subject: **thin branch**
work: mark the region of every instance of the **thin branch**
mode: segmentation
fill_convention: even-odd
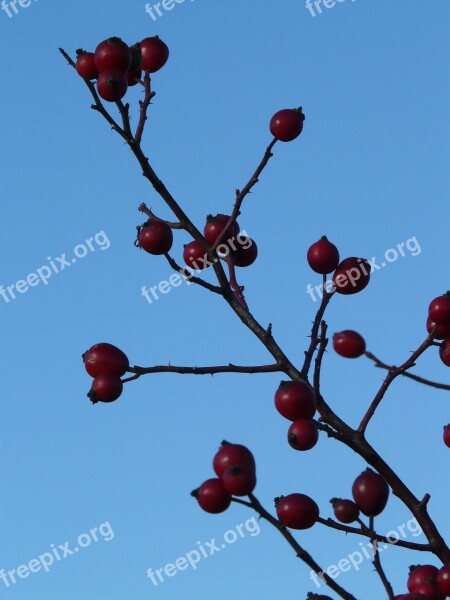
[[[388,595],[389,600],[394,600],[394,594],[392,586],[387,578],[382,566],[380,558],[379,553],[378,547],[376,539],[372,539],[372,541],[374,556],[373,564],[375,569],[379,576]],[[373,531],[374,527],[374,517],[371,515],[369,528]]]
[[[180,374],[203,375],[209,374],[212,375],[220,373],[244,373],[248,374],[263,373],[272,373],[281,371],[280,365],[276,364],[249,366],[241,366],[230,363],[228,365],[197,367],[166,365],[159,365],[151,367],[145,367],[135,366],[128,369],[128,373],[134,373],[134,376],[122,381],[130,381],[136,379],[145,374],[162,373],[175,373]]]
[[[417,350],[413,352],[408,360],[403,363],[400,367],[390,369],[387,376],[358,427],[359,432],[364,433],[371,419],[374,415],[386,392],[393,381],[400,375],[415,365],[416,361],[430,346],[432,344],[437,326],[431,332]]]
[[[333,293],[328,293],[325,288],[325,274],[323,277],[323,294],[320,306],[316,314],[311,331],[311,341],[308,349],[305,353],[305,357],[303,366],[301,370],[302,377],[306,379],[308,377],[313,355],[319,342],[319,338],[318,334],[320,325],[326,309],[332,297]]]
[[[372,538],[381,543],[397,546],[412,550],[419,551],[430,552],[431,549],[429,544],[421,544],[399,540],[395,540],[395,544],[385,536],[375,533],[377,532],[372,531],[361,521],[361,528],[357,528],[342,524],[330,518],[326,519],[319,517],[318,522],[327,527],[333,529],[345,532],[345,533],[359,535],[370,539]]]
[[[403,372],[401,375],[423,384],[434,388],[446,390],[450,390],[450,384],[444,384],[432,381],[408,372]],[[375,356],[373,353],[366,351],[365,356],[374,362],[376,367],[385,369],[389,371],[397,369],[395,368],[397,367],[388,365]]]
[[[151,81],[149,71],[146,70],[144,76],[143,82],[144,86],[144,100],[140,102],[140,116],[138,124],[134,138],[137,144],[140,145],[144,129],[145,123],[147,119],[147,110],[152,98],[156,95],[151,89]]]
[[[186,269],[182,267],[167,253],[163,256],[165,256],[170,266],[176,271],[191,282],[196,284],[216,294],[220,295],[224,295],[224,290],[220,287],[211,284],[198,277],[191,274]]]
[[[273,155],[272,150],[278,138],[274,138],[267,148],[262,159],[257,168],[247,183],[241,191],[236,190],[236,199],[232,213],[226,225],[218,237],[213,247],[214,249],[218,247],[222,241],[226,238],[226,236],[239,214],[241,206],[245,198],[258,181],[261,174],[264,169]]]
[[[344,600],[356,600],[354,596],[348,592],[334,581],[318,564],[312,557],[298,542],[291,533],[278,519],[274,517],[265,509],[254,495],[250,493],[249,497],[251,504],[234,498],[231,500],[252,508],[264,519],[277,529],[293,549],[297,557],[309,566],[314,572],[318,574],[320,578]]]
[[[145,203],[141,203],[138,208],[139,211],[145,214],[153,221],[162,222],[168,225],[172,229],[183,229],[183,225],[179,222],[170,222],[162,219],[158,217],[153,213],[151,209],[149,209]]]
[[[321,321],[321,329],[320,338],[318,339],[319,345],[319,349],[315,361],[315,366],[313,380],[313,386],[315,397],[320,397],[320,378],[322,362],[325,351],[328,343],[328,339],[326,337],[327,329],[327,325],[325,321]]]

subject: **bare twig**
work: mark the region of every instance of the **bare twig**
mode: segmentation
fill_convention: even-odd
[[[373,564],[375,569],[379,576],[388,595],[389,600],[394,600],[394,593],[391,585],[385,573],[381,563],[378,546],[376,539],[372,539],[372,541],[374,556]],[[370,518],[370,523],[369,527],[372,532],[374,529],[374,518],[372,515]]]
[[[450,384],[444,384],[432,381],[408,372],[404,372],[400,374],[405,377],[409,378],[417,382],[434,388],[446,390],[450,390]],[[383,362],[372,353],[367,351],[366,350],[365,356],[374,362],[376,367],[385,369],[389,371],[395,370],[397,367],[389,365]]]

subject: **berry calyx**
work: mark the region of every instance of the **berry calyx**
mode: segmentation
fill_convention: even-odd
[[[316,411],[316,404],[312,388],[306,383],[302,381],[282,381],[276,391],[274,399],[276,408],[280,414],[289,420],[294,421],[301,419],[312,419]]]
[[[357,358],[364,354],[366,347],[365,339],[358,333],[352,330],[344,330],[344,331],[334,334],[333,339],[333,347],[337,354],[346,358]]]
[[[106,374],[120,377],[125,374],[129,367],[129,361],[124,352],[112,344],[106,343],[99,343],[94,345],[82,355],[86,372],[92,377],[96,377],[101,374]]]
[[[225,488],[222,480],[218,478],[212,478],[207,480],[197,489],[191,492],[191,495],[196,498],[201,508],[209,513],[216,514],[223,512],[230,506],[231,500],[231,496]]]
[[[247,267],[254,263],[257,257],[258,253],[258,249],[255,241],[250,238],[244,236],[240,236],[239,243],[236,247],[236,250],[231,253],[232,259],[235,266],[242,267]]]
[[[210,266],[207,255],[205,251],[200,244],[200,243],[194,240],[184,246],[183,257],[186,265],[196,270],[202,270]]]
[[[365,259],[354,257],[350,257],[345,259],[339,264],[334,273],[332,280],[334,290],[339,293],[345,295],[349,295],[357,293],[363,290],[368,285],[370,278],[370,265]]]
[[[336,246],[327,239],[324,235],[320,240],[311,245],[307,252],[307,261],[312,270],[320,274],[326,274],[335,271],[339,263],[339,252]]]
[[[315,501],[306,495],[298,493],[294,493],[287,496],[282,496],[274,499],[277,515],[280,521],[287,527],[301,530],[311,528],[316,522],[319,516],[319,508]]]
[[[325,595],[319,594],[315,594],[311,592],[308,592],[307,596],[307,600],[334,600],[330,597]]]
[[[161,221],[155,221],[149,220],[139,229],[138,238],[138,245],[147,252],[154,255],[161,255],[167,253],[171,249],[173,242],[173,232],[169,225]]]
[[[429,306],[428,314],[431,320],[439,325],[450,325],[450,292],[446,293],[432,300]]]
[[[347,524],[351,523],[355,521],[359,518],[360,512],[358,505],[354,502],[350,500],[346,499],[340,499],[334,498],[329,501],[331,502],[336,519],[341,522]]]
[[[302,131],[305,118],[301,107],[296,109],[283,109],[274,114],[270,122],[270,131],[274,137],[281,141],[286,142],[291,141],[298,137]]]
[[[132,52],[127,44],[118,37],[111,37],[101,42],[97,47],[94,54],[95,64],[98,71],[101,74],[106,71],[114,70],[119,71],[125,74],[128,70],[130,66],[132,57]]]
[[[85,79],[91,80],[97,78],[99,74],[95,64],[94,52],[87,52],[79,48],[76,52],[77,56],[76,65],[76,70],[79,75]]]
[[[108,403],[117,400],[120,396],[123,390],[123,384],[119,376],[103,373],[95,377],[92,383],[91,389],[87,394],[93,404],[100,402]]]
[[[237,465],[233,465],[226,470],[222,475],[222,479],[225,489],[231,494],[237,496],[245,496],[252,493],[256,486],[256,477],[254,469],[244,467]]]
[[[318,440],[319,434],[317,426],[314,420],[310,419],[298,419],[291,424],[288,431],[288,442],[293,449],[300,451],[306,451],[312,449],[316,444]]]
[[[127,78],[125,73],[116,69],[112,69],[101,72],[97,80],[97,90],[100,97],[107,101],[112,102],[118,101],[125,96],[128,88]]]
[[[354,500],[363,514],[367,516],[377,516],[383,511],[387,503],[389,495],[389,487],[385,480],[379,474],[368,468],[355,479],[352,488],[352,494]]]
[[[222,443],[220,448],[215,455],[213,459],[213,468],[218,477],[222,477],[229,468],[235,466],[251,471],[255,471],[256,465],[254,457],[250,450],[245,445],[230,443],[224,440]]]
[[[140,43],[142,58],[141,66],[143,70],[153,73],[161,69],[167,61],[169,56],[169,47],[157,36],[144,38]]]

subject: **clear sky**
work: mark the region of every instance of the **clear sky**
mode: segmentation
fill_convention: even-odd
[[[23,7],[0,11],[2,151],[1,283],[5,289],[65,254],[70,266],[16,295],[0,297],[3,347],[2,369],[0,569],[12,570],[62,546],[81,549],[49,566],[8,585],[0,579],[0,596],[14,600],[125,600],[205,598],[303,598],[316,587],[281,536],[263,521],[258,534],[250,510],[236,505],[217,517],[202,512],[188,493],[213,474],[211,460],[222,438],[248,445],[256,456],[258,475],[257,497],[271,510],[273,497],[294,492],[307,493],[318,502],[323,517],[332,516],[328,500],[334,496],[348,497],[355,477],[366,467],[361,458],[324,435],[309,453],[293,452],[285,440],[288,423],[274,410],[273,396],[280,379],[278,374],[209,376],[151,375],[126,385],[117,403],[92,406],[86,396],[90,383],[79,356],[92,344],[106,340],[124,349],[133,364],[265,364],[272,359],[221,300],[196,287],[183,284],[150,305],[140,292],[169,277],[172,271],[162,257],[153,257],[133,247],[136,226],[144,220],[136,208],[144,200],[163,219],[173,217],[145,180],[128,148],[91,107],[89,91],[57,51],[61,45],[73,56],[77,47],[93,50],[104,39],[117,34],[130,44],[156,33],[170,46],[168,65],[153,77],[156,94],[144,138],[144,150],[160,176],[200,229],[208,213],[230,212],[235,190],[247,181],[271,139],[267,124],[275,110],[302,105],[307,118],[302,136],[290,144],[277,144],[273,160],[243,208],[240,223],[259,244],[258,260],[239,273],[251,310],[262,324],[272,323],[276,339],[296,365],[300,362],[317,304],[307,295],[306,286],[320,283],[305,261],[307,247],[325,233],[345,256],[365,256],[384,263],[384,253],[404,242],[405,254],[374,273],[369,287],[359,295],[333,298],[327,316],[331,333],[351,327],[365,336],[368,348],[387,362],[398,365],[423,341],[428,302],[449,287],[449,230],[450,88],[448,74],[450,5],[445,0],[346,0],[312,15],[302,0],[206,2],[186,0],[152,20],[141,0],[82,2],[22,1]],[[445,535],[450,538],[448,485],[450,454],[442,442],[442,426],[449,422],[448,393],[398,380],[370,425],[367,436],[418,496],[431,493],[429,510]],[[356,427],[384,377],[366,358],[350,362],[329,351],[323,368],[323,392],[335,411]],[[360,550],[360,539],[317,526],[297,537],[324,568]],[[245,536],[155,586],[147,575],[215,538],[218,543],[242,522]],[[379,600],[386,595],[366,558],[359,567],[339,574],[337,581],[361,600]],[[399,548],[389,548],[381,557],[397,594],[404,591],[408,565],[424,559]],[[377,524],[379,531],[399,530],[412,516],[393,496]],[[449,372],[432,348],[420,361],[415,372],[448,383]],[[179,260],[188,235],[176,231],[173,255]],[[135,123],[139,93],[136,87],[128,95]],[[426,541],[404,528],[408,541]]]

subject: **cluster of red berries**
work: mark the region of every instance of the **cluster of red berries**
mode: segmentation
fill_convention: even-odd
[[[141,79],[143,70],[150,73],[154,73],[163,67],[167,61],[169,54],[169,50],[167,46],[159,37],[155,36],[146,38],[130,47],[118,37],[112,37],[101,42],[94,52],[87,52],[81,49],[77,50],[76,70],[81,77],[88,80],[96,80],[97,90],[100,97],[107,101],[112,102],[118,101],[124,97],[129,86],[135,86]]]
[[[357,477],[352,486],[352,492],[353,500],[336,498],[330,499],[336,519],[346,525],[358,520],[360,516],[360,512],[367,516],[372,517],[379,515],[384,509],[387,503],[389,496],[389,486],[379,474],[368,468]]]
[[[439,569],[432,565],[425,565],[411,566],[409,576],[407,582],[407,587],[410,593],[396,595],[394,600],[443,600],[447,597],[450,597],[450,563]]]
[[[307,261],[313,271],[320,274],[325,275],[334,272],[331,282],[332,284],[332,289],[341,294],[348,295],[357,293],[363,290],[369,284],[371,267],[366,259],[355,257],[349,257],[341,261],[337,247],[324,236],[319,240],[311,245],[307,252]]]
[[[433,329],[437,326],[434,336],[434,339],[443,340],[439,349],[439,355],[441,360],[446,366],[450,366],[450,292],[446,292],[446,293],[433,299],[429,306],[428,316],[426,324],[427,331],[431,333]]]
[[[94,378],[88,396],[93,403],[102,402],[111,402],[117,400],[121,395],[123,388],[123,384],[121,378],[129,368],[129,360],[122,350],[111,344],[107,343],[98,343],[93,346],[82,355],[85,368],[88,374]]]
[[[226,238],[217,247],[218,257],[225,259],[230,256],[235,266],[242,267],[250,266],[256,259],[258,252],[257,244],[252,239],[240,234],[240,226],[235,220],[227,233]],[[147,222],[138,228],[137,245],[149,253],[155,255],[165,254],[170,251],[173,243],[173,235],[171,226],[164,221],[150,218]],[[205,269],[211,264],[207,257],[207,252],[197,240],[184,245],[183,258],[186,265],[197,270]],[[208,215],[204,230],[204,236],[209,245],[213,246],[218,240],[229,220],[230,215],[218,214],[214,216]]]
[[[206,480],[200,487],[191,492],[192,496],[196,498],[201,508],[207,512],[215,514],[225,511],[229,506],[233,496],[245,496],[252,493],[256,485],[256,465],[254,457],[250,450],[244,446],[223,441],[220,448],[213,458],[213,468],[217,477]]]
[[[315,446],[318,440],[319,433],[317,425],[313,418],[316,411],[316,403],[313,391],[311,387],[308,383],[301,381],[282,381],[279,386],[275,394],[274,400],[277,411],[288,420],[292,421],[287,434],[289,445],[296,450],[303,451],[309,450]]]

